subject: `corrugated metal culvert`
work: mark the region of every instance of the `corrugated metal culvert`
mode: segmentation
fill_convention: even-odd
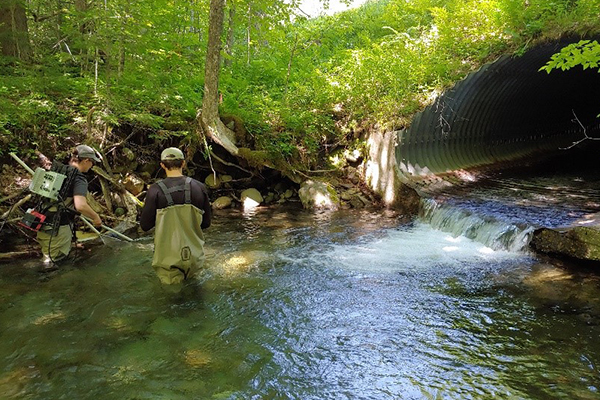
[[[579,38],[567,38],[533,48],[522,56],[505,56],[473,73],[442,95],[422,112],[416,115],[408,129],[398,132],[398,144],[396,151],[398,171],[402,178],[414,184],[426,185],[460,171],[492,167],[534,156],[556,152],[583,137],[583,130],[576,118],[586,127],[588,135],[597,136],[600,131],[598,115],[600,111],[600,73],[596,70],[583,70],[580,66],[567,71],[554,71],[549,74],[537,71],[557,52],[568,43],[578,42]]]

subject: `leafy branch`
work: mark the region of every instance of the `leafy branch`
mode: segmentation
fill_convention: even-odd
[[[598,68],[598,72],[600,72],[600,45],[596,40],[592,41],[588,40],[582,40],[578,42],[570,44],[562,48],[561,51],[553,55],[550,60],[544,66],[539,69],[539,71],[545,71],[548,73],[555,69],[568,70],[576,66],[581,65],[584,70],[590,68]]]

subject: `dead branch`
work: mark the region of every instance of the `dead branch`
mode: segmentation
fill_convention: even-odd
[[[13,210],[19,207],[31,199],[31,194],[29,194],[20,200],[16,203],[3,214],[0,217],[0,219],[7,219],[9,215],[13,212]]]
[[[9,260],[16,259],[20,259],[24,257],[36,257],[41,255],[41,251],[34,249],[31,249],[27,250],[17,251],[5,253],[0,253],[0,260],[4,261]]]
[[[583,125],[579,119],[573,109],[572,111],[575,119],[581,127],[583,131],[584,137],[577,141],[571,143],[573,144],[569,146],[564,148],[559,148],[562,150],[567,150],[572,148],[576,146],[586,140],[600,140],[600,138],[596,138],[588,136],[587,131],[587,130]]]
[[[92,134],[92,121],[93,113],[95,112],[96,108],[94,105],[93,107],[91,107],[87,114],[86,123],[87,134],[88,138],[91,138]]]
[[[131,133],[123,140],[117,143],[112,145],[106,152],[106,154],[108,154],[112,152],[117,148],[128,142],[129,140],[130,139],[137,133],[135,129],[133,129]]]
[[[217,174],[213,166],[212,161],[211,154],[212,152],[207,142],[206,137],[205,135],[202,135],[205,148],[206,151],[208,156],[210,167],[213,173],[214,180],[216,183],[217,179]]]
[[[0,199],[0,203],[10,200],[23,194],[27,189],[28,188],[21,190],[8,196],[4,197]]]
[[[111,195],[107,182],[104,178],[100,177],[100,181],[101,187],[103,194],[107,210],[108,213],[112,215],[113,213],[113,209]]]
[[[137,213],[137,207],[143,207],[143,202],[141,201],[124,187],[123,185],[114,178],[110,177],[107,172],[95,165],[92,169],[97,175],[105,179],[113,185],[118,190],[119,194],[127,210],[127,219],[135,220]]]
[[[43,168],[50,170],[48,169],[50,169],[52,165],[52,161],[49,158],[39,151],[36,151],[36,154],[39,158],[41,162]]]

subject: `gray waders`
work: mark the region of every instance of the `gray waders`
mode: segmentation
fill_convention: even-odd
[[[154,243],[154,252],[152,264],[162,284],[175,284],[179,283],[195,274],[204,262],[204,237],[201,227],[204,212],[191,204],[191,190],[190,186],[191,178],[187,177],[184,184],[169,188],[161,181],[157,183],[167,199],[168,206],[162,209],[157,210]],[[185,204],[174,204],[171,193],[183,190],[185,191]]]

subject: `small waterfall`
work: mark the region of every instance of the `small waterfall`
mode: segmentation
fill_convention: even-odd
[[[527,252],[529,242],[535,227],[527,224],[517,224],[500,220],[486,215],[480,215],[471,211],[439,203],[432,199],[423,199],[419,219],[430,225],[435,229],[452,234],[454,236],[463,236],[481,243],[494,250],[504,250],[518,252]]]

